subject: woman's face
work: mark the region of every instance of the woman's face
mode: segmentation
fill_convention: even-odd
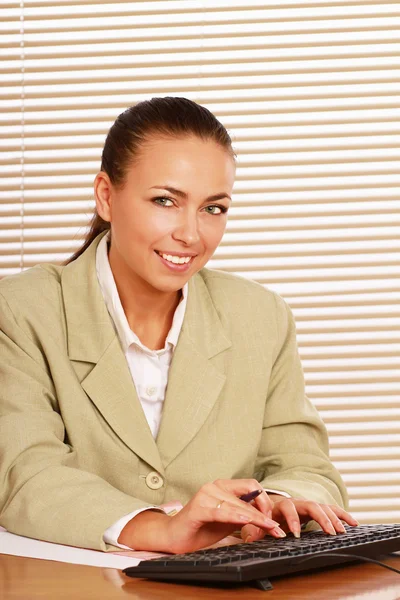
[[[104,173],[97,176],[95,185],[98,211],[103,218],[111,223],[111,236],[110,263],[115,276],[126,277],[136,285],[148,286],[162,292],[176,292],[198,271],[206,264],[219,244],[225,230],[235,173],[235,164],[229,153],[213,141],[204,141],[194,136],[181,138],[169,138],[153,137],[143,147],[139,157],[129,169],[122,188],[115,188]]]

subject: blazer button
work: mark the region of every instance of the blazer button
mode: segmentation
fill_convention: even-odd
[[[164,482],[163,479],[157,472],[153,471],[148,474],[145,479],[147,485],[150,489],[155,490],[159,489],[163,486]]]

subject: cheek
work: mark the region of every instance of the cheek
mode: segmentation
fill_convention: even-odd
[[[168,229],[168,221],[161,211],[160,212],[149,210],[147,206],[142,206],[139,204],[133,205],[129,203],[121,203],[114,212],[112,223],[115,229],[119,233],[119,237],[123,237],[125,242],[131,244],[152,243],[165,234]]]
[[[214,251],[219,244],[224,234],[226,228],[227,218],[225,217],[220,218],[222,219],[218,219],[218,222],[207,222],[204,224],[203,231],[203,238],[206,244],[210,251]],[[217,217],[214,218],[217,221]]]
[[[147,227],[148,231],[151,231],[155,237],[165,235],[166,233],[173,232],[177,226],[177,222],[176,216],[173,211],[169,211],[166,207],[165,209],[155,210],[148,217],[143,219],[142,222],[143,227]]]
[[[134,225],[136,220],[135,217],[133,207],[127,199],[123,198],[118,198],[114,203],[112,207],[112,218],[111,222],[114,229],[122,233],[130,229]]]

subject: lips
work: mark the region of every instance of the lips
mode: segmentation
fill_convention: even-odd
[[[161,251],[155,250],[156,253],[160,255],[169,255],[180,258],[185,258],[189,257],[191,258],[197,256],[197,254],[191,253],[181,253],[177,252]]]
[[[184,262],[180,263],[178,262],[174,262],[169,259],[175,256],[178,258],[186,258],[175,254],[175,255],[163,253],[162,254],[158,251],[154,251],[159,257],[161,261],[169,270],[177,272],[182,272],[187,271],[190,267],[193,261],[194,257],[193,255],[187,256],[188,262]],[[168,256],[168,258],[163,258],[166,257]]]

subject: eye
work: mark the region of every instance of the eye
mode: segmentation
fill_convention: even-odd
[[[224,206],[220,205],[210,205],[206,207],[205,208],[204,210],[210,214],[214,215],[218,215],[226,213],[228,209]]]
[[[157,197],[153,199],[153,202],[161,206],[163,206],[168,207],[173,205],[173,202],[171,198],[167,197]],[[166,204],[169,202],[171,204]]]

